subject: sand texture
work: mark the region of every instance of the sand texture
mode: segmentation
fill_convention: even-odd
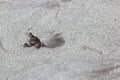
[[[0,80],[120,80],[120,0],[0,0]],[[28,28],[32,28],[32,33],[37,36],[41,37],[53,31],[60,32],[66,41],[64,45],[60,47],[54,48],[45,48],[45,47],[38,49],[34,47],[28,48],[24,48],[23,45],[28,40],[27,31]]]

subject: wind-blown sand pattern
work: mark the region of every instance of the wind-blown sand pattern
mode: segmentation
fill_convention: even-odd
[[[0,80],[120,80],[120,0],[1,0],[0,3]],[[26,48],[23,47],[24,43],[28,41],[27,30],[28,28],[32,28],[32,33],[41,38],[42,36],[54,31],[62,33],[65,40],[65,44],[63,46],[55,48],[47,48],[43,47],[39,49],[34,48],[36,47]]]

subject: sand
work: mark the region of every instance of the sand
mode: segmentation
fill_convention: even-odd
[[[0,0],[0,80],[120,80],[120,0]],[[34,47],[28,48],[24,48],[23,45],[28,40],[27,33],[27,28],[32,28],[32,33],[41,38],[43,35],[53,31],[61,32],[66,42],[63,46],[55,48],[43,48],[37,49]]]

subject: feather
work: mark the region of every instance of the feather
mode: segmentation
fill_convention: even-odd
[[[44,46],[49,48],[53,48],[61,46],[65,43],[65,41],[61,35],[61,33],[57,33],[53,32],[52,33],[45,37],[40,38],[41,42]]]

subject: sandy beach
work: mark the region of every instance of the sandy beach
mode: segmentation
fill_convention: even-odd
[[[0,80],[120,80],[120,0],[0,0]],[[64,45],[60,47],[52,48],[47,48],[43,47],[39,49],[34,48],[36,47],[25,48],[23,47],[24,43],[28,40],[27,32],[28,28],[32,28],[32,33],[40,38],[41,37],[46,34],[48,34],[53,31],[60,32],[66,41]]]

